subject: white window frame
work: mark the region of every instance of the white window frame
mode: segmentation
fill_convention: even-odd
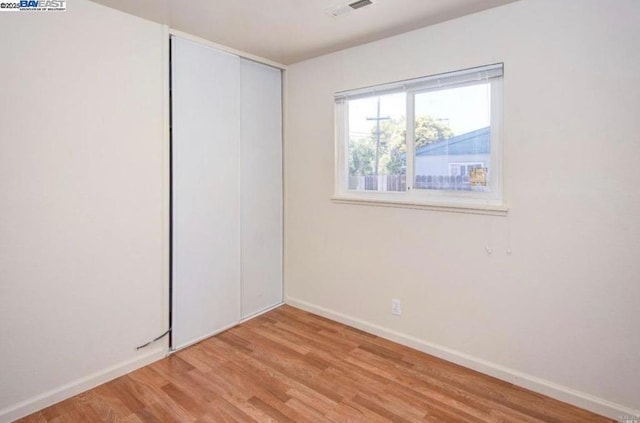
[[[503,63],[479,67],[420,78],[336,93],[335,120],[336,124],[335,143],[335,193],[332,199],[337,202],[418,208],[502,215],[508,211],[503,199],[502,168],[503,170],[502,138]],[[474,85],[479,83],[490,83],[491,93],[491,123],[489,184],[491,192],[414,189],[413,185],[415,181],[414,128],[415,95],[426,92],[469,85]],[[349,130],[348,101],[359,98],[390,94],[396,92],[406,92],[407,133],[406,146],[407,161],[406,172],[407,190],[399,192],[387,191],[361,191],[348,189],[348,164]]]

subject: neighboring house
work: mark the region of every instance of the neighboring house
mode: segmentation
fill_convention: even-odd
[[[415,176],[469,176],[470,170],[474,168],[488,168],[490,156],[490,128],[486,127],[455,136],[446,140],[438,141],[416,149],[415,168]]]
[[[474,186],[469,177],[472,169],[483,168],[489,171],[490,163],[490,127],[485,127],[444,140],[438,141],[416,149],[415,162],[415,180],[414,188],[419,189],[452,190],[482,190],[479,185]],[[389,191],[404,191],[406,187],[406,179],[404,173],[400,175],[373,175],[363,176],[359,175],[349,176],[349,189],[360,190]]]

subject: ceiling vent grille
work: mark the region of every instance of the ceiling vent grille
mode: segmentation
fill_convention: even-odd
[[[327,9],[327,15],[335,17],[340,16],[353,11],[367,6],[373,4],[373,0],[360,0],[356,1],[351,1],[347,3],[342,2]]]
[[[372,1],[370,0],[360,0],[349,4],[349,8],[350,7],[353,9],[358,9],[372,4]]]

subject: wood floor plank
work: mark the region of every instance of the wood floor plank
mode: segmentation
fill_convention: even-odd
[[[250,404],[259,409],[272,418],[279,422],[293,423],[300,420],[296,418],[297,416],[297,412],[290,410],[284,412],[280,411],[281,407],[277,406],[274,407],[275,403],[268,403],[257,397],[252,397],[249,401]],[[293,414],[291,416],[286,414]]]
[[[20,423],[112,422],[116,423],[213,422],[382,422],[547,423],[584,422],[601,423],[614,421],[561,402],[316,315],[288,306],[282,306],[150,365],[19,420]]]
[[[353,353],[358,362],[365,363],[374,369],[378,369],[389,378],[393,380],[393,385],[399,385],[403,388],[408,388],[420,392],[425,390],[434,394],[430,399],[434,401],[457,401],[465,406],[456,407],[462,409],[468,406],[475,410],[481,410],[485,415],[484,420],[490,420],[501,417],[504,411],[510,412],[519,418],[521,423],[540,423],[542,422],[525,414],[519,413],[506,407],[501,404],[475,392],[466,390],[454,384],[443,383],[438,379],[403,366],[398,366],[397,361],[388,360],[365,350],[359,350]]]
[[[216,398],[207,404],[208,411],[197,421],[200,422],[213,422],[217,423],[222,422],[250,422],[255,420],[241,410],[236,407],[223,397]]]
[[[293,397],[286,402],[286,406],[296,411],[300,417],[299,422],[316,422],[326,420],[323,414],[302,402],[296,398]]]
[[[273,418],[259,408],[255,406],[247,400],[245,400],[232,394],[228,395],[225,395],[224,399],[240,410],[245,414],[252,420],[259,422],[271,423],[272,422],[277,423],[277,420]]]

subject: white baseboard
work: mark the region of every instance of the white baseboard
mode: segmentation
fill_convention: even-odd
[[[11,422],[90,389],[128,373],[165,357],[167,353],[166,346],[157,346],[154,350],[130,360],[126,361],[66,384],[54,389],[6,408],[0,411],[0,422]]]
[[[624,416],[640,416],[640,410],[635,410],[558,384],[493,363],[472,356],[449,348],[431,343],[348,315],[293,298],[287,297],[284,303],[330,319],[398,343],[477,371],[556,399],[613,419],[620,419]]]

